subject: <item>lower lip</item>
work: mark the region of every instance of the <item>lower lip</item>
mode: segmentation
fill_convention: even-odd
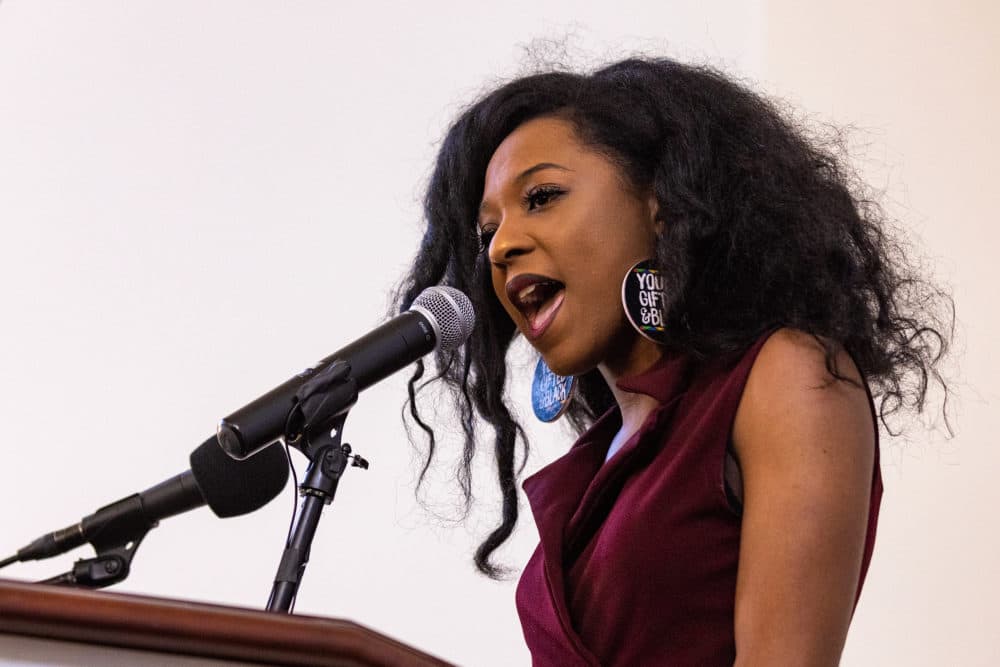
[[[528,338],[533,341],[536,340],[542,336],[552,323],[561,308],[565,294],[564,289],[556,297],[556,303],[552,308],[550,313],[546,316],[545,320],[535,323],[535,327],[529,325]]]

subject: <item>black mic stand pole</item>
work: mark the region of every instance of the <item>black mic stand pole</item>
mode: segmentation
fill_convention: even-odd
[[[298,488],[303,499],[296,520],[280,562],[266,610],[271,612],[290,613],[309,557],[309,552],[324,505],[332,504],[341,476],[347,467],[348,461],[352,459],[352,466],[367,469],[370,464],[362,457],[351,454],[351,447],[348,443],[341,444],[343,426],[347,415],[346,410],[319,427],[313,428],[303,436],[307,442],[303,445],[295,444],[310,460],[304,480]]]

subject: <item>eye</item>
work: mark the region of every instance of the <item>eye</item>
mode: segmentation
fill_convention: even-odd
[[[559,187],[551,185],[543,185],[532,189],[524,196],[523,201],[529,211],[536,209],[549,203],[565,193],[563,189]]]
[[[481,254],[487,250],[497,230],[497,225],[488,224],[481,228],[480,228],[478,233],[479,247],[478,252]]]

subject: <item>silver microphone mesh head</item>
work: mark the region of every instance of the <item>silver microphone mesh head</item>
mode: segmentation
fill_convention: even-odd
[[[430,319],[437,333],[438,349],[445,351],[452,350],[464,343],[471,333],[475,322],[475,314],[470,300],[464,293],[455,288],[447,286],[432,286],[419,293],[410,309],[418,311]]]

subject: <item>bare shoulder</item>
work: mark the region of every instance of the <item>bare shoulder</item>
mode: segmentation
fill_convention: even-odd
[[[801,436],[821,446],[832,439],[843,440],[839,447],[870,449],[874,443],[874,426],[867,396],[860,373],[850,355],[839,345],[833,363],[838,374],[851,380],[847,382],[836,378],[827,370],[824,346],[813,336],[800,330],[783,328],[771,335],[761,348],[750,372],[734,422],[733,439],[737,454],[753,454],[749,450],[758,444],[771,449],[776,441],[789,442],[797,447],[809,447],[808,443],[793,436]]]
[[[826,367],[825,348],[815,336],[800,330],[788,328],[782,328],[772,334],[764,344],[759,352],[751,373],[751,380],[761,381],[806,381],[816,384],[826,384],[833,380]],[[861,376],[851,356],[839,344],[833,343],[837,351],[835,358],[835,367],[839,374],[849,378],[860,385]]]

